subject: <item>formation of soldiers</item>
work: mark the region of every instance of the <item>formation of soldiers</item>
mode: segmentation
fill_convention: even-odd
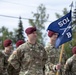
[[[71,56],[68,60],[65,52],[64,50],[62,57],[62,61],[63,62],[59,63],[59,57],[61,49],[59,46],[59,48],[55,48],[54,44],[55,45],[56,38],[58,37],[58,33],[56,33],[52,31],[48,31],[48,35],[50,39],[49,43],[45,47],[41,44],[37,42],[37,31],[36,27],[30,27],[26,29],[25,32],[27,34],[28,40],[25,42],[21,40],[19,40],[16,44],[16,48],[17,46],[16,50],[12,51],[12,41],[10,39],[6,39],[3,43],[4,47],[4,50],[2,51],[0,51],[0,75],[56,75],[57,71],[59,71],[59,75],[76,75],[76,45],[74,48],[73,46],[72,53],[73,51],[73,56]]]

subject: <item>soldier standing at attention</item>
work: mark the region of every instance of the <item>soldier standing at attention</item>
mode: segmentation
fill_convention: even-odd
[[[8,65],[8,58],[10,55],[12,51],[12,41],[10,39],[6,39],[6,41],[5,39],[3,43],[4,47],[4,51],[0,51],[0,75],[8,75],[7,69]]]
[[[68,58],[64,67],[64,75],[76,75],[76,47],[75,45],[72,49],[72,51],[73,55],[69,58]]]
[[[61,65],[59,63],[58,65],[60,53],[60,48],[55,48],[55,43],[58,36],[58,33],[56,33],[52,31],[48,31],[48,35],[50,39],[50,41],[45,47],[46,53],[47,51],[48,59],[45,66],[46,70],[45,68],[45,74],[48,75],[56,75],[57,70],[61,68]],[[61,72],[60,75],[62,75]]]
[[[20,69],[18,69],[16,70],[9,62],[8,69],[8,74],[11,75],[19,75]],[[16,43],[16,48],[20,46],[20,45],[24,43],[24,41],[22,40],[18,40]]]
[[[11,65],[16,69],[19,69],[20,67],[20,71],[19,75],[44,75],[44,67],[47,59],[47,55],[45,50],[43,46],[44,45],[39,44],[41,43],[36,42],[37,38],[37,34],[36,31],[37,31],[36,27],[30,27],[25,30],[25,31],[27,35],[28,39],[28,41],[27,41],[23,44],[18,47],[9,58],[8,60]]]

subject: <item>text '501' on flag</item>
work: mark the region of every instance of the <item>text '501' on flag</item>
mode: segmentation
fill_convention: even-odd
[[[71,19],[72,21],[71,16],[71,9],[69,13],[68,13],[64,16],[53,22],[48,26],[47,30],[53,31],[57,33],[58,33],[58,35],[55,45],[56,48],[60,46],[58,45],[62,45],[62,44],[67,42],[71,40],[72,38],[72,32]]]

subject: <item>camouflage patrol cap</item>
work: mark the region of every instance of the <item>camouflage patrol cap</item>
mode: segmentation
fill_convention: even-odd
[[[75,54],[76,54],[76,47],[75,45],[72,49],[72,53]]]
[[[3,45],[5,47],[11,46],[9,45],[13,42],[9,39],[5,39],[7,40],[4,40]]]
[[[22,40],[18,40],[16,43],[16,47],[17,47],[25,42]]]
[[[51,36],[55,34],[56,33],[52,31],[48,31],[48,36],[51,37],[53,37]]]
[[[36,32],[36,27],[30,27],[25,30],[25,31],[27,35],[33,33],[35,30]]]

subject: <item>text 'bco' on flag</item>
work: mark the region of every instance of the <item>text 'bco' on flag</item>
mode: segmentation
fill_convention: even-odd
[[[71,16],[71,12],[73,11],[69,10],[71,11],[64,16],[53,22],[48,26],[47,30],[53,31],[57,33],[58,33],[58,35],[55,45],[56,48],[60,46],[58,45],[62,45],[62,44],[67,42],[71,40],[72,38],[72,32],[71,19],[72,21]]]

